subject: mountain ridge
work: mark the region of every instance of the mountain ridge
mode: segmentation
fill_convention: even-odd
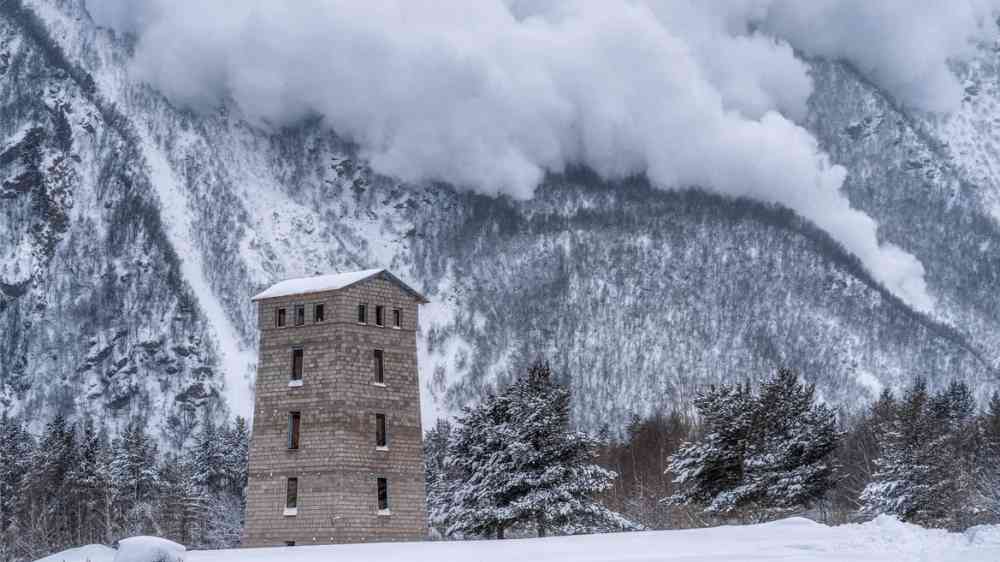
[[[869,193],[875,186],[890,194],[898,182],[937,208],[950,186],[966,181],[939,153],[917,168],[907,169],[905,154],[926,154],[929,139],[919,123],[841,63],[812,60],[816,82],[809,124],[824,148],[850,171],[845,189],[854,204],[884,224],[887,240],[918,252],[943,310],[932,318],[915,311],[885,289],[829,236],[784,208],[695,191],[658,191],[642,180],[603,182],[584,170],[549,176],[530,202],[468,194],[443,185],[412,185],[379,175],[358,158],[356,148],[314,119],[276,130],[249,123],[231,106],[205,115],[178,109],[149,87],[127,79],[128,38],[95,27],[80,2],[6,1],[0,9],[0,61],[8,60],[0,101],[6,117],[0,120],[0,142],[6,147],[23,127],[40,129],[51,142],[33,153],[40,158],[62,157],[74,203],[65,210],[66,232],[52,244],[52,255],[20,292],[8,290],[11,275],[0,276],[0,322],[11,328],[0,342],[0,401],[17,411],[67,411],[122,419],[145,412],[162,433],[182,440],[199,408],[229,404],[234,413],[246,413],[248,397],[238,387],[251,372],[256,333],[250,294],[281,278],[376,266],[393,269],[437,302],[425,307],[419,339],[426,421],[473,400],[536,354],[547,354],[576,393],[573,416],[585,428],[622,428],[630,419],[683,400],[707,383],[757,376],[784,364],[797,368],[830,401],[846,407],[872,399],[880,387],[901,388],[920,374],[940,385],[955,377],[972,383],[981,398],[997,383],[997,300],[984,293],[996,277],[988,272],[963,283],[939,271],[955,251],[998,240],[998,226],[969,194],[951,209],[962,243],[904,228],[908,194],[881,199]],[[25,241],[24,217],[57,227],[25,198],[61,176],[45,170],[10,197],[19,211],[0,215],[0,230]],[[44,108],[21,106],[41,90]],[[976,271],[977,260],[965,259],[960,272]],[[60,328],[80,333],[78,339],[56,335]],[[11,255],[30,251],[20,241]]]

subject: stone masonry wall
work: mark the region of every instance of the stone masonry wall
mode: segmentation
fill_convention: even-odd
[[[342,290],[269,299],[258,303],[260,340],[244,546],[277,546],[293,540],[296,545],[370,541],[419,540],[427,536],[418,379],[416,357],[417,302],[414,297],[389,279],[373,278]],[[286,478],[299,477],[298,508],[295,516],[284,516]],[[301,413],[300,442],[298,450],[287,449],[287,416],[293,410]],[[289,387],[293,348],[304,349],[302,385]],[[387,416],[388,448],[375,450],[375,413]],[[389,513],[377,512],[377,477],[388,478]],[[373,349],[383,349],[385,385],[375,384]],[[294,305],[306,304],[306,325],[295,326]],[[322,302],[325,307],[325,322],[313,322],[313,305]],[[368,324],[357,323],[357,304],[368,304]],[[275,328],[275,309],[286,307],[286,327]],[[375,305],[385,306],[385,327],[375,326]],[[392,309],[402,310],[402,328],[392,328]]]

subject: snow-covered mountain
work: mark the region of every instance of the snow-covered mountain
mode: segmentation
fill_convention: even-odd
[[[855,257],[819,229],[785,208],[698,191],[655,190],[643,179],[607,183],[583,168],[549,177],[530,201],[471,194],[444,185],[412,184],[374,173],[355,147],[328,130],[317,116],[290,127],[271,127],[245,117],[234,104],[208,115],[177,108],[157,91],[130,78],[127,68],[134,40],[95,25],[79,0],[4,0],[0,2],[0,404],[20,413],[90,412],[121,421],[133,414],[149,415],[165,434],[184,437],[200,407],[227,406],[233,413],[249,414],[256,337],[251,294],[283,277],[386,266],[424,291],[434,301],[421,311],[420,360],[427,418],[456,408],[540,352],[546,354],[575,390],[575,414],[583,426],[619,428],[627,419],[690,397],[701,384],[759,376],[783,364],[798,369],[831,402],[851,408],[923,375],[935,385],[962,378],[982,396],[996,388],[1000,370],[1000,163],[998,51],[984,44],[974,60],[955,67],[966,84],[962,109],[944,118],[906,110],[844,62],[810,59],[815,86],[806,123],[835,161],[848,169],[845,191],[853,205],[878,221],[882,238],[912,253],[924,264],[929,291],[937,303],[931,316],[915,311],[876,281]]]

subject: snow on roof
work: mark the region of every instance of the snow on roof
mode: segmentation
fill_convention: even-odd
[[[292,279],[279,282],[253,297],[253,301],[285,296],[335,290],[344,288],[379,274],[383,274],[400,285],[404,289],[412,294],[422,303],[427,301],[421,294],[411,288],[385,269],[371,269],[360,271],[332,274],[303,278]]]

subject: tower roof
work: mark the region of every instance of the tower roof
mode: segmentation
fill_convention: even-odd
[[[304,294],[343,289],[374,277],[383,276],[387,279],[392,281],[411,294],[421,304],[429,302],[426,298],[387,270],[383,268],[332,274],[285,280],[277,283],[252,297],[253,301],[300,294]]]

